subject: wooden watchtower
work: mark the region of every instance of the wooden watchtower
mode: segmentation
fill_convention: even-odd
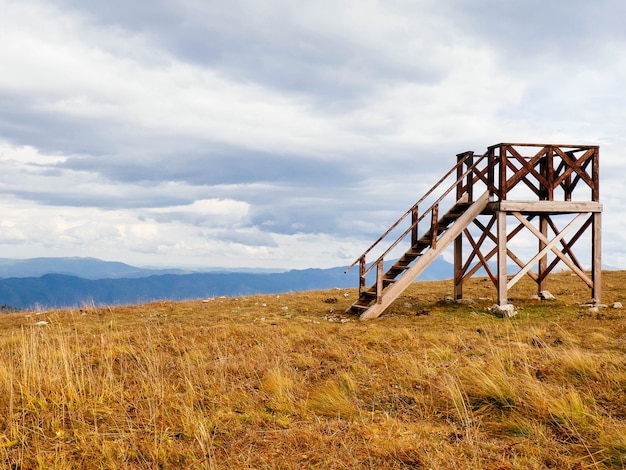
[[[471,152],[458,153],[456,165],[438,182],[347,269],[359,264],[359,297],[348,310],[366,319],[377,317],[422,273],[424,269],[450,245],[454,244],[454,297],[462,299],[464,282],[478,272],[485,272],[497,288],[499,305],[507,305],[507,291],[524,275],[530,276],[537,284],[538,294],[546,289],[547,276],[561,261],[588,285],[594,302],[599,303],[601,294],[601,220],[602,206],[599,201],[599,147],[583,145],[523,144],[501,143],[489,147],[482,156]],[[573,252],[574,245],[586,236],[591,241],[591,269],[589,275]],[[513,251],[524,233],[536,240],[536,253],[526,262]],[[512,264],[520,268],[510,275],[507,271]],[[368,288],[368,276],[376,278]],[[367,263],[367,256],[375,258],[373,262]]]

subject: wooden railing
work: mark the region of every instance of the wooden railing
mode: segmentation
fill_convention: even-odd
[[[575,189],[589,190],[591,195],[581,200],[599,201],[599,146],[594,146],[503,143],[488,147],[490,191],[501,201],[507,200],[512,190],[520,185],[540,200],[554,200],[560,190],[564,201],[572,201]],[[530,155],[521,154],[528,150],[532,150]]]

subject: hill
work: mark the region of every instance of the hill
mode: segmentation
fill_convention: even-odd
[[[625,468],[626,457],[626,317],[621,309],[603,309],[597,314],[580,305],[590,294],[585,285],[564,272],[547,279],[556,301],[528,300],[535,286],[523,280],[509,292],[520,314],[510,319],[496,318],[485,311],[495,290],[489,281],[475,278],[465,288],[475,302],[469,306],[443,300],[453,289],[450,281],[419,282],[411,285],[383,317],[365,324],[341,313],[356,295],[355,290],[327,290],[277,295],[261,295],[186,302],[158,302],[145,305],[20,313],[0,316],[0,459],[7,468],[189,468],[224,469],[377,468],[540,469]],[[604,302],[624,301],[626,272],[604,273]]]
[[[19,308],[56,308],[80,306],[84,304],[113,305],[145,303],[156,300],[182,300],[223,296],[235,296],[268,293],[277,293],[334,288],[349,288],[358,286],[358,268],[345,275],[344,268],[294,270],[276,273],[254,272],[206,272],[202,273],[145,275],[151,270],[144,270],[120,263],[114,263],[91,259],[46,259],[29,260],[21,264],[14,264],[14,271],[10,271],[9,264],[5,264],[5,273],[18,271],[25,274],[34,272],[53,271],[39,277],[13,277],[0,279],[0,303]],[[426,280],[452,277],[452,266],[443,259],[437,259],[420,278]],[[55,268],[59,270],[92,275],[92,279],[54,272]],[[119,277],[125,274],[132,277]],[[112,277],[106,278],[107,273]]]

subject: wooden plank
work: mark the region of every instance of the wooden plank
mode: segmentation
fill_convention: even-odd
[[[558,214],[588,212],[602,212],[603,207],[601,203],[597,202],[573,201],[500,201],[498,202],[492,202],[488,204],[487,209],[488,213],[495,213],[499,211],[511,212],[519,212],[527,214],[532,213],[545,213]]]
[[[503,142],[505,143],[500,143],[489,146],[488,149],[490,149],[502,146],[525,147],[554,147],[574,149],[582,150],[599,148],[598,146],[590,145],[561,144],[532,143],[519,143]]]

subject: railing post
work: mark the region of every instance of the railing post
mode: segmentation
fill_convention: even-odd
[[[592,179],[593,183],[592,192],[592,201],[598,202],[600,200],[599,197],[599,148],[596,148],[592,156]]]
[[[507,175],[507,156],[508,148],[505,144],[500,146],[499,165],[499,188],[498,186],[499,194],[499,201],[505,201],[507,197],[508,188]]]
[[[418,207],[414,206],[412,210],[412,226],[411,241],[411,245],[412,247],[416,245],[418,241],[418,219],[419,221],[418,212]]]
[[[490,147],[488,155],[488,188],[490,197],[496,194],[495,177],[495,168],[496,164],[495,151],[495,147]]]
[[[457,155],[456,176],[457,183],[456,186],[456,199],[457,201],[463,196],[464,190],[462,178],[463,172],[463,164],[467,156],[467,152]]]
[[[473,189],[474,173],[473,169],[468,172],[467,176],[466,191],[468,198],[468,202],[473,202]],[[468,170],[472,169],[474,157],[474,152],[468,152],[468,156],[466,162],[465,162]]]
[[[365,256],[362,256],[359,260],[359,294],[362,294],[366,289],[366,260]]]
[[[545,195],[547,200],[551,201],[554,200],[554,190],[556,189],[554,184],[556,180],[555,170],[554,165],[554,151],[553,146],[549,146],[547,150],[545,158],[546,162],[546,172],[544,176],[547,182],[546,193]],[[568,200],[566,195],[565,200]]]
[[[437,244],[438,228],[438,210],[439,204],[435,204],[432,209],[431,216],[431,246],[434,250]]]
[[[457,202],[464,194],[468,194],[468,201],[471,202],[473,198],[473,189],[474,171],[468,171],[467,177],[465,181],[463,181],[463,175],[466,170],[470,170],[473,165],[474,151],[468,151],[461,154],[457,154],[457,163],[456,167],[457,173],[456,196]]]
[[[378,304],[382,304],[383,288],[383,269],[384,261],[380,260],[377,265],[376,280],[376,300]]]

